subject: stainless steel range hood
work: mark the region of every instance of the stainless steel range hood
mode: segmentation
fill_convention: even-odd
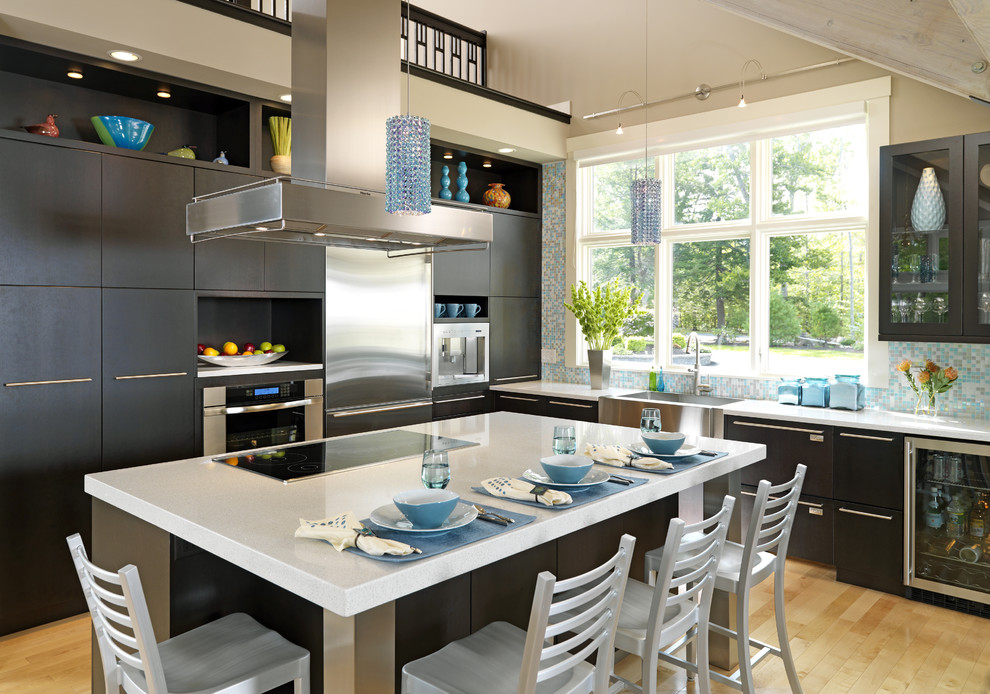
[[[385,184],[385,120],[400,112],[400,77],[394,56],[402,18],[400,0],[380,0],[370,3],[347,0],[297,0],[293,3],[292,60],[293,178],[281,177],[195,198],[186,208],[187,234],[193,243],[219,238],[236,237],[285,242],[388,250],[455,247],[492,241],[492,216],[488,212],[457,203],[433,203],[431,213],[417,217],[386,214],[384,197],[376,188]]]

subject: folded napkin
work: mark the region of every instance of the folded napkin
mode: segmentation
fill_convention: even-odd
[[[535,501],[547,506],[558,506],[572,503],[572,497],[565,492],[552,489],[516,479],[504,477],[496,477],[481,482],[481,486],[492,495],[506,497],[512,499],[527,501]]]
[[[673,465],[669,462],[650,457],[636,457],[631,451],[624,447],[616,445],[596,445],[589,442],[586,446],[583,454],[598,463],[613,466],[638,468],[645,470],[653,470],[672,469]]]
[[[294,536],[298,538],[318,539],[328,542],[339,551],[355,546],[371,556],[394,555],[407,555],[421,551],[404,543],[377,537],[371,534],[360,522],[352,512],[348,511],[335,517],[314,521],[300,520],[300,526],[296,530]]]

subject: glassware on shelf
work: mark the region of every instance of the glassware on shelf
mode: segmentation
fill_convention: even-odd
[[[924,296],[920,292],[913,302],[912,307],[914,311],[914,322],[919,323],[924,322],[924,316],[930,306]]]
[[[894,252],[891,257],[891,276],[893,284],[899,283],[899,269],[900,257],[899,253]]]
[[[919,281],[922,283],[929,283],[933,282],[932,255],[924,255],[920,257],[919,263]]]
[[[901,323],[907,323],[909,314],[911,308],[910,303],[905,297],[901,296],[901,298],[897,300],[897,305]]]
[[[948,310],[948,299],[944,296],[935,296],[932,301],[932,308],[936,313],[938,317],[938,322],[940,323],[944,322],[944,315]]]
[[[990,321],[990,292],[985,292],[981,294],[980,300],[981,322],[985,323]]]
[[[909,276],[908,281],[912,283],[918,283],[920,279],[919,275],[920,273],[920,255],[913,255],[908,257],[906,262],[906,266]]]
[[[899,303],[897,299],[893,298],[891,301],[891,322],[896,323],[900,322]]]

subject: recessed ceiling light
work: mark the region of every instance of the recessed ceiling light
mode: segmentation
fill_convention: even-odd
[[[165,88],[160,88],[157,92],[157,96],[160,98],[167,99],[171,98],[171,94],[169,90]]]
[[[68,78],[75,79],[83,79],[83,74],[81,70],[75,69],[71,69],[66,73]]]
[[[490,168],[492,167],[492,163],[489,161],[487,160],[482,163],[483,168]]]
[[[292,97],[291,93],[286,93],[288,94],[283,94],[279,96],[279,99],[287,103],[291,103],[292,99]]]
[[[515,148],[507,147],[502,147],[504,148],[499,148],[497,151],[504,154],[515,152],[516,150]]]
[[[453,158],[453,154],[451,152],[448,151],[443,153],[443,158],[449,160]]]
[[[108,55],[113,59],[125,62],[135,62],[140,60],[143,58],[139,54],[129,51],[121,49],[116,49],[108,52]]]

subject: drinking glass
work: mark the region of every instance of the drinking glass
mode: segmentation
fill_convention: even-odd
[[[661,419],[660,410],[655,408],[646,408],[642,410],[640,429],[642,433],[661,432]]]
[[[901,318],[900,323],[908,323],[908,316],[910,309],[910,303],[907,299],[902,296],[897,302],[898,310],[900,314]]]
[[[422,467],[421,478],[425,487],[432,489],[444,489],[449,484],[450,478],[450,473],[448,455],[446,451],[435,451],[431,449],[424,452],[422,462]]]
[[[920,281],[920,259],[918,255],[912,255],[907,260],[907,268],[909,275],[908,282],[917,283]]]
[[[915,318],[914,322],[918,323],[925,322],[924,316],[930,306],[923,295],[919,293],[913,304]]]
[[[933,299],[933,303],[932,307],[938,316],[938,322],[940,323],[944,322],[944,315],[948,310],[948,301],[946,297],[942,296],[938,296]]]
[[[576,447],[575,428],[572,426],[555,426],[553,433],[553,443],[552,447],[555,454],[572,454],[576,453]]]

